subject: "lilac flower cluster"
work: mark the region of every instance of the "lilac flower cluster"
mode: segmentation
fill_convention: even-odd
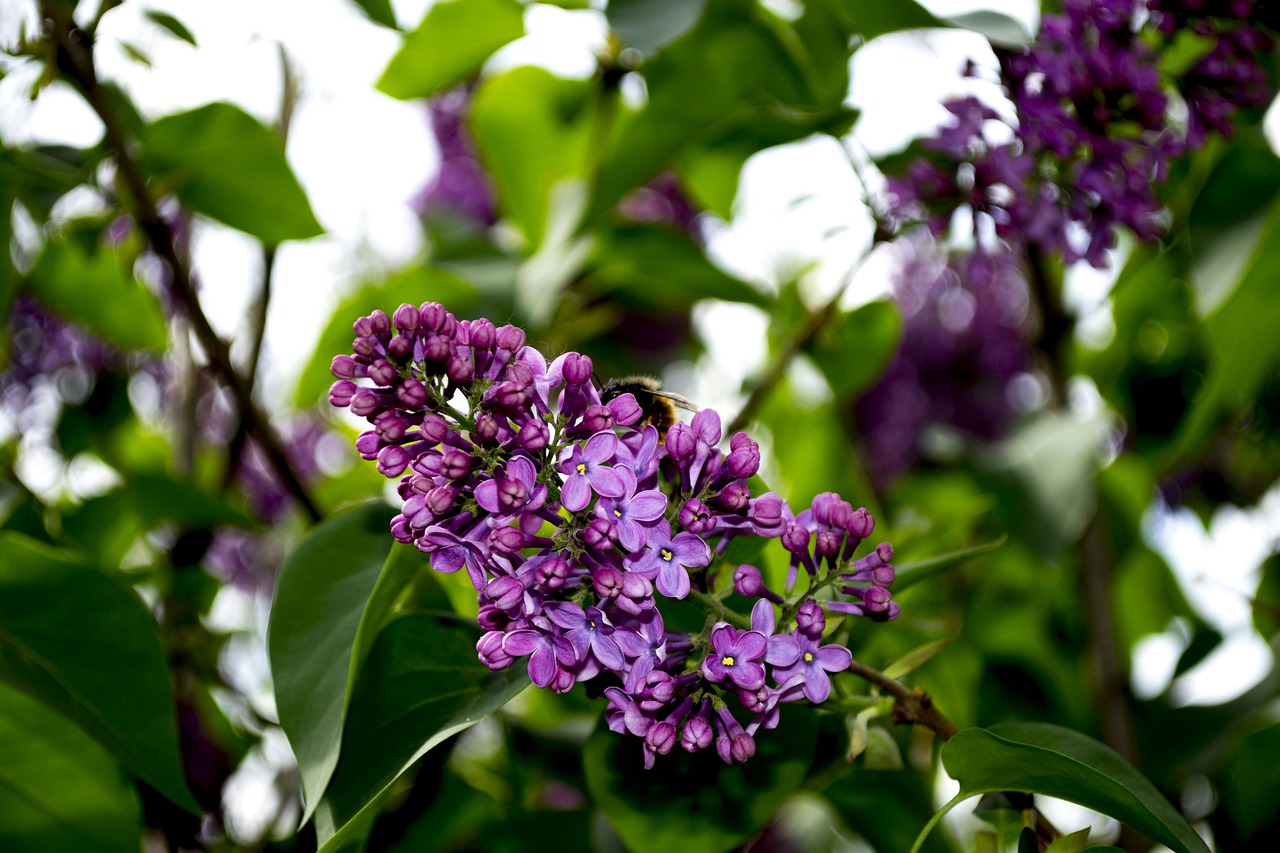
[[[736,433],[722,452],[720,418],[709,409],[659,435],[632,393],[601,400],[588,356],[569,352],[550,362],[525,343],[523,330],[482,319],[461,322],[436,303],[362,316],[355,324],[354,354],[335,357],[330,402],[368,420],[356,448],[387,477],[398,478],[402,507],[389,526],[394,537],[429,554],[437,572],[466,571],[477,592],[483,635],[476,646],[480,660],[496,671],[523,657],[533,683],[562,693],[582,681],[601,678],[610,728],[642,738],[646,767],[677,744],[691,752],[713,745],[726,763],[751,758],[756,731],[777,725],[780,704],[805,698],[820,703],[831,693],[830,674],[849,667],[849,650],[822,642],[828,612],[894,619],[892,549],[886,542],[857,560],[854,553],[875,527],[870,514],[827,492],[797,515],[776,493],[757,494],[749,482],[760,466],[759,446],[744,433]],[[754,536],[780,540],[791,561],[784,597],[766,587],[759,569],[741,564],[716,592],[716,575],[731,540]],[[709,614],[702,630],[691,633],[668,630],[661,611],[662,600],[690,598]],[[732,591],[759,599],[749,621],[726,609],[722,598]],[[750,719],[744,726],[724,702],[735,695]]]
[[[957,209],[967,206],[975,216],[975,229],[988,222],[998,236],[1015,243],[1028,242],[1063,255],[1068,264],[1081,259],[1102,268],[1122,226],[1144,240],[1162,233],[1164,214],[1153,187],[1165,178],[1170,159],[1204,143],[1208,131],[1228,132],[1236,108],[1264,104],[1270,93],[1256,55],[1270,46],[1270,38],[1239,22],[1221,26],[1217,17],[1196,17],[1199,32],[1215,36],[1214,47],[1180,80],[1188,114],[1186,133],[1179,133],[1170,122],[1170,103],[1158,70],[1160,57],[1150,31],[1140,28],[1142,0],[1066,0],[1063,15],[1044,15],[1038,39],[1023,51],[999,51],[1001,82],[1017,114],[1016,124],[997,133],[991,129],[1001,123],[997,113],[971,96],[945,104],[953,121],[922,145],[928,154],[888,181],[892,224],[925,220],[936,234],[946,232]],[[1165,7],[1206,6],[1150,0],[1152,20],[1163,29],[1186,22],[1186,10],[1165,11]]]
[[[870,474],[875,482],[884,485],[919,460],[921,437],[929,424],[945,424],[986,442],[1000,438],[1018,415],[1010,383],[1034,368],[1034,358],[1026,340],[1025,328],[1029,299],[1027,284],[1014,257],[1006,252],[973,251],[944,254],[927,240],[908,240],[902,246],[906,254],[894,277],[895,296],[903,319],[903,339],[892,363],[878,383],[857,401],[854,411],[866,448]]]

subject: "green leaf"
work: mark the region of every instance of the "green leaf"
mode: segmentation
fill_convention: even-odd
[[[894,584],[894,592],[899,592],[942,571],[975,557],[995,550],[1007,541],[1007,535],[1003,535],[994,540],[933,557],[898,564],[896,568],[897,574]]]
[[[0,208],[0,227],[7,227],[13,198],[19,199],[37,221],[47,220],[55,203],[72,189],[90,180],[93,175],[93,170],[101,159],[100,148],[82,149],[60,145],[38,145],[27,148],[5,148],[0,144],[0,185],[5,185],[5,193],[0,200],[8,199]]]
[[[605,291],[617,290],[619,298],[667,308],[692,305],[695,300],[710,298],[761,306],[768,305],[769,298],[747,283],[727,273],[714,264],[691,238],[683,232],[659,226],[630,225],[616,228],[603,239],[592,276]]]
[[[127,768],[182,808],[199,811],[183,780],[169,677],[164,653],[152,618],[138,596],[97,570],[76,560],[70,553],[52,549],[20,535],[0,531],[0,669],[0,679],[75,721]]]
[[[392,29],[398,29],[398,24],[390,0],[353,0],[369,19],[377,23]]]
[[[974,728],[962,730],[943,746],[942,759],[948,774],[960,783],[960,798],[996,791],[1017,791],[1058,797],[1110,816],[1180,853],[1208,853],[1209,848],[1155,786],[1110,748],[1076,731],[1044,723],[1009,723],[985,729]]]
[[[397,602],[412,583],[427,588],[428,607],[445,612],[450,610],[449,602],[431,570],[428,556],[412,545],[398,542],[393,545],[361,616],[353,644],[350,672],[348,679],[348,699],[355,686],[358,674],[376,637],[393,613]],[[421,594],[415,604],[422,608]]]
[[[624,43],[645,53],[652,54],[689,31],[698,21],[706,7],[706,0],[610,0],[606,9],[606,15],[611,28],[618,34]]]
[[[992,10],[982,9],[945,18],[943,23],[982,34],[996,47],[1015,48],[1029,44],[1034,38],[1034,34],[1028,31],[1020,21],[1006,14]]]
[[[860,33],[867,42],[878,36],[901,30],[945,26],[942,22],[914,0],[895,0],[889,3],[882,0],[839,0],[839,6],[842,12],[852,20],[855,31]]]
[[[107,853],[138,853],[141,813],[135,790],[108,754],[76,725],[12,688],[0,684],[0,848],[28,853],[61,853],[74,850]]]
[[[399,305],[406,303],[417,305],[429,301],[439,302],[459,316],[463,316],[477,305],[479,294],[472,284],[445,270],[425,265],[415,265],[391,275],[385,282],[365,285],[343,299],[330,317],[302,374],[295,395],[295,405],[301,408],[309,407],[326,398],[333,379],[329,371],[331,360],[337,354],[350,353],[353,337],[352,325],[359,316],[366,316],[378,308],[391,315]]]
[[[496,711],[529,684],[522,660],[503,671],[491,672],[475,655],[480,629],[468,620],[412,613],[390,621],[376,637],[357,681],[343,733],[341,758],[325,796],[336,833],[321,849],[336,850],[377,811],[379,801],[395,780],[431,749]]]
[[[896,680],[904,677],[925,664],[946,646],[953,642],[953,639],[943,639],[922,646],[911,651],[894,661],[884,669],[884,676]]]
[[[1045,853],[1079,853],[1086,847],[1090,833],[1090,828],[1086,827],[1082,829],[1057,838],[1046,848]]]
[[[432,6],[416,30],[407,36],[399,52],[394,56],[378,82],[377,88],[394,98],[407,99],[426,97],[477,74],[483,64],[495,51],[524,34],[523,6],[515,0],[445,0]]]
[[[1252,838],[1270,824],[1274,824],[1280,805],[1280,724],[1273,724],[1245,736],[1238,749],[1231,758],[1226,769],[1228,782],[1224,798],[1229,812],[1243,837]]]
[[[393,510],[381,503],[362,505],[339,514],[315,527],[291,552],[282,566],[270,620],[268,646],[280,722],[298,759],[308,817],[316,807],[338,761],[352,649],[365,606],[394,542],[388,526]]]
[[[197,45],[196,39],[187,27],[173,15],[155,10],[146,10],[145,14],[147,18],[173,35],[193,46]]]
[[[858,765],[853,771],[820,792],[835,808],[845,826],[864,839],[877,851],[903,851],[909,848],[919,826],[927,820],[934,811],[930,787],[924,774],[889,770],[872,770]],[[936,834],[928,837],[922,849],[927,853],[954,853],[958,848],[945,834]]]
[[[532,249],[541,245],[551,216],[552,193],[557,184],[585,175],[596,109],[593,85],[587,81],[559,79],[544,69],[524,66],[483,82],[477,91],[471,108],[470,123],[480,157],[495,183],[502,212],[520,228]]]
[[[627,848],[635,853],[666,853],[673,850],[695,850],[705,853],[730,850],[764,826],[804,779],[813,757],[817,733],[817,720],[809,708],[796,705],[785,708],[778,729],[761,730],[756,740],[757,754],[745,764],[726,766],[712,749],[690,755],[678,749],[657,758],[653,770],[644,770],[641,739],[612,732],[602,722],[587,740],[582,753],[589,794],[617,831]]]
[[[230,103],[213,103],[185,112],[163,117],[145,126],[139,158],[143,169],[174,190],[182,202],[190,208],[247,233],[267,244],[312,237],[324,232],[288,163],[281,139],[252,116]]]
[[[88,247],[80,236],[69,234],[47,243],[29,276],[28,283],[42,302],[57,313],[81,324],[107,341],[126,348],[163,350],[167,342],[166,328],[161,309],[154,295],[135,280],[132,272],[133,258],[119,249],[93,241]]]
[[[838,401],[848,401],[858,395],[880,376],[897,348],[901,332],[901,320],[896,306],[889,300],[876,300],[845,313],[820,331],[807,350],[831,386]]]

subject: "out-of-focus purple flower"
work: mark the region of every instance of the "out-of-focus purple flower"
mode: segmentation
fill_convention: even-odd
[[[439,213],[446,213],[465,218],[484,228],[496,223],[495,195],[491,180],[478,159],[466,123],[474,91],[474,84],[466,84],[431,98],[428,104],[430,125],[439,151],[440,162],[437,173],[415,198],[413,207],[424,217]]]
[[[855,405],[854,413],[865,442],[867,460],[873,480],[884,485],[917,461],[921,453],[920,441],[929,424],[945,424],[987,442],[1003,436],[1018,414],[1010,383],[1033,368],[1034,360],[1024,331],[1029,301],[1027,286],[1017,262],[1007,253],[978,251],[943,255],[927,240],[909,240],[900,245],[905,255],[893,282],[903,321],[902,341],[892,363],[880,379]]]
[[[652,222],[670,226],[687,233],[697,242],[702,242],[703,236],[700,224],[701,211],[686,195],[676,174],[668,170],[659,173],[644,186],[636,189],[626,195],[618,204],[618,210],[625,218],[638,222]]]

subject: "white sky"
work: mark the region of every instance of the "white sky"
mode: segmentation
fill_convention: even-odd
[[[397,101],[374,91],[373,84],[400,43],[399,35],[367,21],[349,0],[244,0],[148,2],[132,1],[109,13],[100,32],[99,55],[102,76],[122,82],[147,116],[157,116],[216,100],[230,100],[266,122],[273,120],[282,88],[276,44],[285,43],[303,84],[290,138],[288,156],[328,234],[310,241],[284,244],[279,253],[266,348],[266,388],[289,388],[340,295],[363,272],[398,268],[421,251],[420,227],[407,202],[431,176],[438,162],[422,104]],[[815,139],[763,152],[747,163],[733,221],[714,235],[709,252],[724,267],[752,281],[774,283],[797,266],[815,266],[806,283],[815,296],[831,291],[869,240],[871,227],[843,151],[830,139]],[[1223,512],[1207,532],[1187,513],[1151,520],[1148,537],[1170,561],[1209,619],[1227,633],[1230,645],[1178,682],[1180,701],[1222,701],[1250,686],[1271,663],[1270,653],[1248,626],[1244,597],[1257,587],[1256,566],[1280,530],[1280,500],[1250,515]],[[864,111],[855,138],[872,156],[896,149],[913,135],[932,130],[944,116],[941,100],[979,86],[955,74],[966,57],[989,58],[985,42],[973,33],[939,32],[895,34],[872,43],[855,56],[850,102]],[[210,223],[200,229],[193,251],[207,311],[217,330],[230,337],[241,329],[259,276],[257,246],[241,233]],[[36,140],[85,145],[96,141],[101,129],[87,108],[66,87],[54,87],[33,103],[25,97],[36,69],[27,66],[0,80],[0,131],[9,143]],[[593,47],[604,40],[602,14],[537,6],[526,14],[529,36],[499,52],[490,69],[533,62],[574,77],[591,73]],[[763,341],[764,318],[740,306],[708,305],[697,314],[713,355],[698,386],[700,400],[732,411],[732,391],[760,360],[741,357],[743,333]],[[1144,644],[1138,656],[1138,690],[1150,694],[1166,685],[1179,640],[1175,625],[1168,634]],[[1000,6],[1031,27],[1035,0],[932,0],[926,4],[942,15]],[[146,8],[173,13],[192,30],[200,46],[192,49],[144,20]],[[33,0],[0,0],[0,38],[9,43],[20,22],[32,19]],[[873,261],[856,280],[849,299],[860,302],[884,291],[884,269]],[[416,25],[430,0],[397,0],[393,3],[403,27]],[[133,42],[151,57],[151,69],[128,58],[119,42]],[[785,11],[787,0],[770,3]]]

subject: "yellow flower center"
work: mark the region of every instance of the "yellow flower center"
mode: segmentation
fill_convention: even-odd
[[[576,469],[577,473],[581,475],[585,474],[586,466],[585,462],[577,464]]]
[[[612,512],[615,516],[620,518],[622,515],[621,509],[616,509]]]
[[[664,548],[660,550],[661,559],[669,563],[673,558],[673,553],[670,549]]]
[[[805,651],[803,658],[806,663],[810,663],[814,660],[814,656],[811,652]]]
[[[736,660],[730,655],[725,655],[722,659],[722,665],[729,667],[733,666]]]

